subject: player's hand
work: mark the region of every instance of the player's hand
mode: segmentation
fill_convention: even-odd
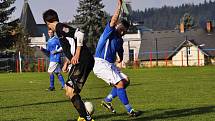
[[[71,63],[74,65],[79,63],[79,56],[73,56],[72,60],[71,58]]]
[[[116,61],[115,64],[119,71],[120,69],[121,71],[122,65],[122,61]]]
[[[62,68],[62,72],[67,73],[68,71],[68,67],[66,63]]]

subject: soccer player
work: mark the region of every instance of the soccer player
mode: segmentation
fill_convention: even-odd
[[[72,66],[68,75],[68,79],[65,85],[66,94],[69,98],[78,112],[79,116],[78,121],[94,121],[86,110],[84,103],[81,98],[80,93],[86,81],[89,74],[93,68],[94,64],[94,60],[93,56],[90,52],[90,51],[83,41],[84,37],[84,33],[77,29],[70,27],[67,25],[59,22],[59,20],[57,12],[51,9],[49,9],[43,13],[43,19],[44,21],[50,29],[56,32],[58,37],[60,38],[60,43],[63,49],[64,54],[73,66]]]
[[[118,96],[120,100],[123,104],[128,112],[129,116],[135,117],[139,115],[140,115],[140,111],[136,111],[130,106],[128,98],[126,92],[126,88],[128,85],[130,81],[129,81],[128,77],[119,70],[114,63],[115,63],[116,59],[116,55],[118,55],[120,59],[119,58],[118,62],[122,62],[123,58],[123,41],[122,36],[125,34],[128,29],[130,25],[126,20],[122,20],[122,21],[118,23],[119,16],[120,14],[122,4],[122,0],[118,0],[118,5],[113,16],[112,15],[111,21],[107,24],[105,29],[103,33],[100,37],[99,41],[97,45],[95,56],[95,65],[93,69],[94,72],[97,77],[102,79],[107,83],[112,86],[112,89],[109,95],[102,101],[102,105],[113,113],[116,113],[111,103],[112,99]]]
[[[50,61],[48,69],[48,71],[50,79],[50,85],[48,89],[46,90],[53,91],[55,90],[54,81],[54,72],[57,75],[59,80],[61,84],[61,89],[63,89],[65,84],[64,79],[61,73],[61,69],[60,65],[61,61],[61,54],[60,54],[62,51],[62,47],[60,45],[59,40],[55,35],[54,37],[54,32],[52,30],[48,30],[49,39],[47,43],[47,49],[45,49],[41,47],[40,48],[43,52],[48,53],[48,54],[50,57]]]

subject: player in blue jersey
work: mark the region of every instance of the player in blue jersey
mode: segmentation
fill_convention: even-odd
[[[88,76],[93,68],[94,64],[94,59],[89,49],[84,42],[84,33],[79,30],[69,26],[63,23],[60,23],[59,21],[57,12],[51,9],[49,9],[43,13],[43,19],[44,21],[51,30],[55,31],[58,37],[59,37],[60,43],[63,49],[63,53],[64,53],[68,60],[66,65],[68,65],[72,64],[72,66],[70,70],[69,69],[68,79],[65,85],[66,95],[70,100],[75,108],[79,114],[79,116],[78,121],[94,121],[91,117],[91,116],[87,111],[79,93],[80,93],[86,81]]]
[[[54,74],[56,74],[57,75],[59,80],[61,84],[61,89],[63,89],[65,84],[64,79],[61,73],[61,69],[60,65],[61,61],[61,57],[62,47],[61,48],[59,40],[55,35],[54,37],[54,32],[52,30],[48,30],[48,34],[50,38],[49,39],[47,43],[47,49],[45,49],[41,47],[41,50],[46,53],[48,53],[49,57],[50,57],[50,61],[48,69],[48,71],[50,79],[50,85],[48,89],[46,90],[53,91],[55,90],[54,81]]]
[[[122,37],[127,31],[130,25],[126,20],[122,20],[121,22],[118,22],[122,4],[122,0],[118,0],[118,5],[112,18],[111,17],[111,21],[107,24],[105,29],[98,42],[95,55],[95,64],[93,70],[95,74],[97,77],[102,79],[107,83],[112,86],[112,89],[109,95],[102,101],[102,105],[113,113],[116,113],[111,103],[112,99],[118,96],[120,100],[124,105],[129,115],[133,117],[140,115],[140,111],[135,111],[131,106],[129,103],[128,98],[126,92],[126,88],[130,82],[127,76],[120,71],[115,64],[117,54],[119,58],[118,62],[122,62],[123,58],[123,41]]]

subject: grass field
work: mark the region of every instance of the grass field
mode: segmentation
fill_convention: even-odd
[[[101,100],[106,96],[111,88],[101,80],[97,79],[93,74],[91,74],[84,88],[81,93],[83,100],[91,101],[94,105],[96,111],[93,116],[96,121],[215,121],[215,67],[212,66],[208,67],[199,67],[177,68],[158,68],[136,69],[137,70],[128,69],[123,71],[130,76],[131,84],[127,90],[130,102],[135,109],[143,111],[142,115],[136,118],[132,118],[128,117],[122,104],[120,103],[118,97],[113,101],[117,114],[112,114],[105,110],[100,105]],[[56,86],[56,91],[52,92],[48,92],[45,90],[48,86],[49,82],[48,73],[27,73],[17,74],[9,73],[7,74],[0,74],[0,121],[75,121],[78,115],[73,107],[64,95],[64,91],[60,89],[59,81],[55,78]]]

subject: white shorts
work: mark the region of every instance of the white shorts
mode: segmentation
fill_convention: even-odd
[[[99,78],[103,79],[104,81],[110,85],[114,84],[112,85],[115,85],[116,84],[123,79],[127,79],[127,76],[120,71],[119,68],[118,68],[114,65],[116,64],[110,63],[107,61],[103,59],[99,58],[95,58],[95,64],[93,70],[94,74]]]
[[[59,73],[61,72],[60,64],[56,62],[50,62],[49,65],[48,69],[48,73],[54,73],[52,72]]]

